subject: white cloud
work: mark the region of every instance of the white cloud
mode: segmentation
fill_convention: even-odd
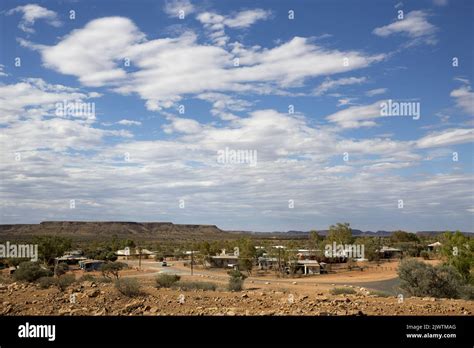
[[[220,118],[225,121],[229,121],[234,120],[238,118],[233,112],[239,112],[247,110],[253,104],[245,100],[236,98],[225,94],[219,93],[203,93],[197,96],[198,100],[199,99],[205,100],[212,103],[211,114]]]
[[[122,131],[107,131],[92,127],[88,124],[74,120],[57,118],[50,119],[32,119],[16,122],[8,127],[2,129],[2,148],[6,151],[11,153],[16,152],[25,152],[41,150],[63,151],[72,148],[78,150],[93,149],[102,143],[104,136],[132,137],[130,133]]]
[[[239,12],[233,16],[226,17],[223,22],[225,26],[232,28],[247,28],[255,23],[260,20],[264,20],[268,19],[271,15],[271,11],[260,9],[255,9],[251,10],[247,10]]]
[[[53,26],[58,27],[61,25],[61,21],[59,20],[56,12],[47,9],[36,4],[28,4],[23,6],[19,6],[7,11],[7,15],[11,15],[18,12],[22,13],[22,18],[18,26],[22,31],[29,33],[33,33],[36,31],[32,28],[37,20],[43,19],[49,24]]]
[[[348,78],[342,78],[334,80],[331,79],[327,79],[317,87],[314,91],[315,95],[319,96],[325,94],[327,91],[338,88],[338,87],[356,84],[360,84],[366,81],[368,79],[365,77],[359,77],[361,78],[354,77],[350,77]]]
[[[452,91],[451,90],[450,96],[455,99],[457,106],[465,112],[471,116],[474,116],[474,92],[472,92],[470,84],[468,80],[462,79],[457,79],[462,82],[463,82],[463,86]]]
[[[373,31],[374,34],[382,37],[385,37],[396,34],[403,34],[415,40],[410,42],[410,44],[418,43],[421,39],[424,43],[435,44],[436,40],[434,36],[437,30],[437,27],[427,21],[429,15],[426,11],[418,10],[416,11],[412,11],[405,15],[404,19],[400,20],[396,20],[392,23],[388,25],[376,28]]]
[[[474,129],[450,129],[439,132],[435,132],[428,135],[422,138],[417,141],[417,146],[420,148],[427,148],[452,145],[471,142],[474,142]]]
[[[127,126],[138,126],[142,124],[141,122],[132,120],[124,119],[121,120],[116,123],[122,125]]]
[[[381,224],[388,219],[396,219],[396,201],[402,196],[407,206],[407,214],[411,214],[418,220],[427,221],[471,208],[472,204],[465,194],[472,186],[472,176],[456,174],[404,178],[391,171],[415,165],[419,162],[419,156],[412,152],[416,142],[403,142],[387,139],[350,140],[341,138],[331,127],[311,125],[302,114],[291,115],[273,110],[257,110],[222,127],[201,124],[191,119],[168,117],[164,129],[176,136],[169,140],[137,141],[132,138],[125,138],[118,142],[106,143],[102,140],[108,136],[128,136],[123,132],[110,132],[98,129],[82,121],[55,118],[46,120],[30,119],[16,122],[2,133],[2,160],[0,164],[4,179],[2,197],[2,217],[4,221],[26,222],[11,216],[17,214],[27,216],[34,221],[47,219],[54,216],[58,219],[77,219],[112,220],[117,218],[137,220],[167,220],[194,223],[212,222],[224,228],[231,228],[223,219],[249,218],[254,229],[261,219],[252,220],[255,212],[266,211],[268,216],[277,218],[279,229],[284,219],[310,219],[317,215],[336,221],[342,214],[353,218],[375,210]],[[216,151],[226,148],[258,150],[258,162],[256,167],[218,165]],[[289,216],[286,201],[294,198],[298,208]],[[440,195],[445,197],[442,205],[435,207],[427,204]],[[333,163],[340,160],[347,150],[351,159],[343,165]],[[182,196],[188,209],[179,209],[177,201]],[[76,199],[76,210],[69,209],[69,199]],[[14,154],[19,150],[22,154],[22,160],[15,163]],[[124,161],[124,153],[130,154],[129,162]],[[73,150],[88,150],[84,154]],[[128,209],[133,204],[133,215]],[[316,200],[313,192],[319,192]],[[344,199],[350,194],[350,202]]]
[[[296,37],[287,42],[273,48],[267,49],[259,47],[246,48],[242,46],[238,47],[240,64],[237,68],[233,65],[234,54],[221,47],[198,44],[195,33],[187,32],[178,37],[148,40],[129,19],[118,17],[106,17],[89,22],[84,28],[73,31],[54,46],[35,45],[31,43],[22,43],[40,51],[45,65],[64,74],[77,76],[82,84],[89,86],[107,86],[119,93],[126,94],[136,93],[143,99],[150,110],[158,110],[169,107],[185,96],[212,92],[219,93],[227,92],[269,94],[277,93],[280,89],[301,86],[308,78],[346,72],[366,67],[385,59],[385,54],[369,55],[356,51],[340,51],[317,46],[306,38]],[[133,71],[126,71],[123,62],[124,58],[129,58],[133,67]],[[350,65],[343,64],[345,59],[349,60]]]
[[[34,45],[23,41],[23,44],[40,51],[45,66],[64,74],[77,76],[83,85],[94,87],[117,83],[127,76],[124,66],[124,60],[131,57],[127,54],[127,49],[143,40],[144,36],[129,19],[121,17],[108,17],[91,21],[82,29],[73,30],[70,34],[66,36],[55,46]]]
[[[376,88],[378,89],[373,89],[366,92],[365,94],[369,97],[371,97],[382,94],[384,94],[389,90],[386,88]]]
[[[8,74],[4,72],[4,70],[5,66],[2,64],[0,64],[0,77],[7,76],[8,76]]]
[[[383,171],[401,169],[409,167],[411,167],[413,164],[409,162],[400,162],[396,163],[386,162],[381,162],[374,164],[365,166],[364,165],[362,169],[365,171],[369,171],[370,172],[375,171],[380,172],[378,171]]]
[[[203,12],[197,15],[196,19],[201,22],[209,33],[209,36],[214,43],[219,46],[225,46],[230,38],[225,33],[225,27],[236,29],[248,28],[259,20],[266,20],[271,16],[271,12],[261,9],[253,9],[251,10],[246,10],[236,13],[232,16],[221,15],[213,12]]]
[[[382,117],[380,110],[380,106],[383,100],[381,100],[369,105],[357,106],[350,107],[332,114],[326,117],[328,121],[337,123],[340,127],[347,128],[371,127],[376,125],[374,119]]]
[[[167,0],[165,4],[164,9],[165,13],[169,15],[171,17],[179,17],[181,13],[183,13],[185,17],[192,13],[196,10],[194,5],[188,0]]]
[[[196,120],[192,119],[176,117],[169,117],[170,123],[163,126],[164,131],[169,134],[177,132],[178,133],[193,134],[197,133],[201,131],[201,125]]]
[[[357,100],[357,98],[340,98],[342,99],[338,99],[338,102],[337,107],[345,106],[348,105],[352,105],[356,104],[352,102],[355,100]]]
[[[95,115],[58,115],[57,110],[58,104],[83,103],[90,103],[89,99],[101,96],[97,93],[84,93],[77,89],[57,84],[50,84],[40,78],[28,78],[20,82],[7,85],[0,85],[0,109],[2,130],[0,140],[0,146],[5,152],[4,156],[11,156],[9,162],[13,157],[13,153],[27,153],[37,151],[62,151],[72,148],[79,150],[92,149],[102,143],[104,137],[109,136],[131,138],[131,133],[122,130],[110,131],[94,128]]]
[[[8,124],[28,115],[28,117],[43,117],[44,115],[55,116],[55,111],[56,103],[71,102],[83,102],[87,99],[94,98],[101,96],[96,94],[86,94],[81,92],[77,89],[68,87],[63,85],[55,85],[46,83],[44,80],[36,78],[29,78],[17,83],[6,85],[0,85],[0,110],[2,114],[2,118],[0,124]]]

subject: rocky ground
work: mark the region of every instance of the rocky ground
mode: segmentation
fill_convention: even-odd
[[[0,284],[0,315],[93,315],[97,316],[112,315],[224,315],[232,316],[239,315],[311,315],[315,316],[338,315],[474,315],[474,301],[406,297],[401,304],[396,297],[378,297],[369,293],[364,289],[356,288],[358,294],[346,295],[331,295],[328,291],[300,293],[254,288],[240,292],[216,291],[181,291],[177,289],[155,289],[151,283],[143,285],[143,294],[137,297],[129,298],[119,293],[112,283],[104,283],[86,281],[72,285],[63,292],[57,288],[41,289],[37,285],[20,283]]]

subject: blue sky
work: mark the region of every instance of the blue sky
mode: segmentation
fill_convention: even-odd
[[[41,2],[3,1],[0,8],[0,114],[2,174],[0,216],[1,223],[35,223],[46,220],[115,220],[215,224],[224,229],[243,229],[260,231],[326,229],[329,225],[343,220],[360,229],[455,230],[474,231],[473,148],[473,31],[474,4],[470,1],[435,0],[417,1],[140,1],[49,1]],[[239,154],[257,154],[255,164],[245,157],[218,159],[223,150]],[[382,114],[383,105],[406,107],[402,113]],[[93,105],[94,113],[85,113],[76,107]],[[66,114],[57,113],[63,103],[73,108]]]

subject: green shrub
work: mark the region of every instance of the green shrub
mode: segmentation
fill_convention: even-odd
[[[231,291],[240,291],[243,289],[243,285],[244,281],[242,279],[234,278],[230,278],[229,281],[228,286],[228,290]]]
[[[76,281],[75,276],[72,274],[66,274],[56,278],[56,284],[61,291],[67,290],[65,289]]]
[[[463,286],[463,281],[461,276],[454,267],[444,265],[435,267],[413,259],[403,260],[399,267],[398,272],[401,282],[400,287],[410,295],[420,297],[427,296],[441,298],[459,298],[461,289]]]
[[[352,288],[341,287],[337,287],[330,290],[330,293],[334,295],[345,294],[354,294],[358,293]]]
[[[91,282],[96,281],[98,280],[92,275],[90,274],[85,274],[81,276],[78,280],[78,282],[91,281]]]
[[[466,300],[474,300],[474,286],[469,284],[464,286],[460,289],[460,297]]]
[[[157,289],[158,288],[169,288],[174,285],[174,284],[180,280],[180,276],[173,274],[161,274],[157,276],[155,280]]]
[[[55,268],[55,275],[59,276],[64,274],[69,270],[69,266],[65,263],[59,263]]]
[[[207,282],[192,282],[190,281],[186,282],[182,281],[174,284],[173,286],[185,291],[193,290],[214,291],[217,289],[217,285],[215,283]]]
[[[228,290],[231,291],[240,291],[243,289],[243,285],[244,281],[247,277],[238,270],[233,270],[228,272],[229,276],[230,276],[228,286]]]
[[[420,252],[420,258],[421,256],[424,260],[428,260],[430,259],[430,255],[429,252],[428,252],[424,250]]]
[[[26,258],[7,258],[6,260],[5,258],[3,262],[7,264],[8,266],[12,266],[16,267],[20,264],[24,262],[30,261],[30,259]]]
[[[11,277],[7,276],[4,276],[0,274],[0,284],[8,284],[12,282],[12,281]]]
[[[54,285],[55,285],[56,281],[54,277],[42,277],[38,279],[38,283],[40,287],[40,288],[45,289],[50,287]]]
[[[69,286],[75,282],[75,276],[72,274],[66,274],[68,275],[63,275],[57,278],[51,276],[39,278],[37,281],[40,287],[44,289],[48,288],[54,285],[58,287],[61,291],[65,291],[67,288]]]
[[[18,281],[24,281],[31,282],[35,281],[40,278],[50,276],[53,274],[50,270],[42,268],[39,264],[35,262],[28,261],[26,262],[22,262],[19,266],[15,271],[13,275],[14,279]]]
[[[123,279],[117,279],[115,282],[115,288],[123,295],[129,297],[133,297],[137,296],[141,294],[141,287],[139,283],[136,279],[132,278],[125,278]]]

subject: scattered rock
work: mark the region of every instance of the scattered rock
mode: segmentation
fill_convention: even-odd
[[[87,296],[90,297],[96,297],[100,295],[100,290],[98,289],[92,289],[85,292],[86,297]]]
[[[83,281],[82,284],[82,286],[86,288],[93,287],[94,284],[95,286],[95,283],[91,281]]]
[[[139,303],[141,302],[137,300],[129,303],[124,307],[124,310],[125,312],[129,312],[140,307],[143,304]]]

